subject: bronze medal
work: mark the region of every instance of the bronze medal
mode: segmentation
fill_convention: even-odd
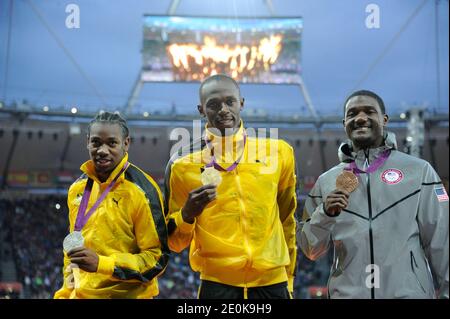
[[[350,171],[344,170],[338,176],[336,180],[336,189],[346,191],[350,193],[354,191],[358,186],[359,182],[358,183],[358,178],[355,174]]]

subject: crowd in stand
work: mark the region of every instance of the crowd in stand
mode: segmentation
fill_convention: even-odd
[[[51,298],[54,291],[62,285],[62,272],[63,254],[61,246],[62,240],[68,231],[67,212],[64,198],[47,197],[41,199],[1,200],[1,213],[3,217],[3,229],[6,234],[6,244],[12,246],[12,256],[16,264],[17,278],[23,285],[23,297],[42,299]]]
[[[179,253],[172,253],[171,259],[163,275],[159,279],[159,285],[160,293],[157,299],[163,299],[167,298],[174,299],[192,299],[196,298],[198,288],[200,284],[200,281],[198,273],[194,273],[189,266],[188,257],[188,248]]]
[[[5,244],[12,248],[12,257],[16,264],[17,280],[21,282],[23,287],[22,297],[26,298],[41,299],[52,298],[55,291],[62,286],[62,271],[63,259],[62,242],[68,231],[68,214],[64,197],[49,196],[45,197],[15,200],[0,199],[0,229],[4,232]],[[172,298],[177,299],[191,299],[196,298],[200,281],[197,273],[192,272],[188,260],[188,248],[179,254],[173,253],[165,272],[159,279],[159,286],[160,292],[158,299]],[[299,252],[298,268],[295,285],[295,298],[309,298],[308,287],[326,285],[329,268],[328,259],[321,263],[311,262]]]

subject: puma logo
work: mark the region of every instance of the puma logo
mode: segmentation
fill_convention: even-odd
[[[122,199],[120,198],[117,200],[114,198],[111,199],[116,203],[117,207],[119,205],[119,201]]]
[[[256,159],[255,162],[258,163],[262,164],[266,166],[267,166],[266,160],[265,159],[261,160],[260,159]]]
[[[82,198],[82,194],[78,194],[77,196],[72,202],[73,205],[78,206],[81,204]]]

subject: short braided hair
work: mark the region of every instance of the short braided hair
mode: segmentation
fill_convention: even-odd
[[[123,138],[125,138],[129,136],[129,128],[128,128],[126,120],[118,113],[114,113],[108,112],[104,111],[106,112],[99,112],[89,124],[87,131],[87,135],[90,136],[90,133],[91,127],[94,123],[109,124],[116,124],[120,126],[122,131]]]

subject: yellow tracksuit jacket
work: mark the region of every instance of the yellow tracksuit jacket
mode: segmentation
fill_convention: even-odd
[[[163,272],[166,266],[170,252],[167,243],[167,226],[163,211],[163,200],[159,188],[152,178],[135,166],[131,164],[119,178],[113,188],[87,222],[82,231],[86,247],[95,251],[100,256],[97,273],[91,273],[80,270],[72,275],[65,270],[70,263],[69,258],[64,253],[64,283],[62,288],[56,292],[54,298],[151,298],[159,293],[157,277]],[[103,191],[114,177],[121,170],[128,158],[127,153],[120,163],[111,174],[108,180],[102,183],[97,179],[92,161],[88,161],[82,165],[81,170],[85,173],[70,186],[68,197],[70,231],[73,231],[82,195],[89,177],[94,181],[87,211],[92,207]]]
[[[258,287],[288,281],[289,289],[292,293],[296,266],[296,221],[294,215],[296,208],[296,184],[295,161],[292,147],[282,140],[257,138],[248,136],[242,159],[237,168],[230,172],[220,172],[222,181],[217,190],[217,199],[209,204],[192,225],[183,221],[181,212],[190,191],[201,186],[201,171],[211,160],[211,152],[202,141],[197,151],[195,146],[183,156],[171,159],[166,169],[165,200],[170,218],[168,224],[170,249],[179,252],[190,245],[190,263],[193,270],[201,273],[201,279],[242,287]],[[242,144],[244,128],[242,123],[238,133],[226,139],[233,139],[228,150],[226,144],[231,142],[215,135],[208,128],[206,132],[215,150],[222,143],[222,156],[216,160],[224,168],[229,167],[242,152]]]

